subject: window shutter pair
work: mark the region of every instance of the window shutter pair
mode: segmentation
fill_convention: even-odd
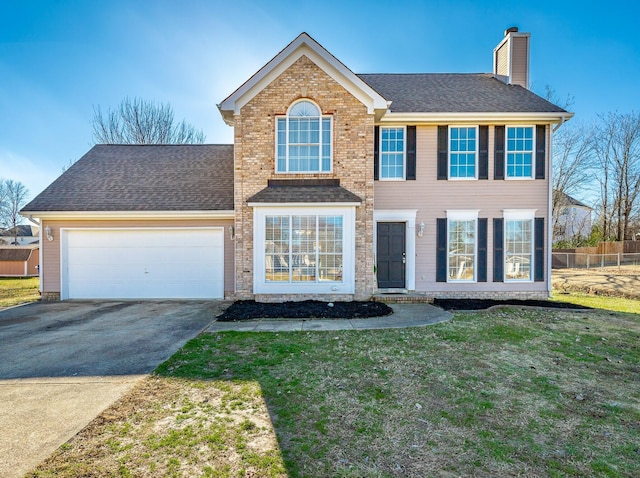
[[[501,180],[505,178],[505,125],[500,125],[494,127],[494,179]],[[537,125],[535,135],[535,179],[545,179],[546,134],[546,125]]]
[[[417,149],[416,145],[417,141],[416,134],[416,126],[406,126],[406,169],[405,176],[406,180],[416,180],[416,153]],[[379,181],[380,149],[380,127],[375,125],[374,130],[374,179]]]
[[[545,269],[544,266],[545,259],[544,246],[544,218],[534,218],[534,282],[543,282]],[[494,282],[504,282],[504,219],[500,218],[494,218]]]
[[[436,282],[447,282],[447,258],[448,254],[447,247],[447,218],[437,218],[436,239]],[[477,282],[487,282],[487,230],[488,218],[478,218],[477,237],[476,236],[477,246]]]
[[[448,180],[448,126],[444,125],[438,126],[437,141],[437,180]],[[479,126],[478,151],[478,179],[488,179],[488,125]]]

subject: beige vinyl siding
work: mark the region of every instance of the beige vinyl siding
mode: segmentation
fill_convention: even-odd
[[[543,291],[547,290],[547,282],[511,283],[493,283],[493,218],[503,218],[503,209],[536,209],[535,217],[545,217],[545,232],[548,224],[548,180],[493,180],[494,127],[489,125],[489,180],[437,180],[437,126],[417,126],[417,179],[413,181],[390,182],[375,181],[375,210],[417,209],[416,226],[424,221],[425,229],[423,237],[416,237],[416,291],[422,291]],[[436,282],[436,218],[446,218],[446,210],[479,210],[479,218],[488,218],[487,283],[446,283]],[[547,158],[545,178],[549,178],[549,162]],[[549,127],[547,127],[547,157],[549,149],[548,145]]]
[[[527,88],[528,86],[528,53],[529,49],[528,45],[529,41],[529,36],[513,36],[511,39],[511,75],[510,82],[513,84],[517,84]]]
[[[171,228],[194,227],[224,227],[224,283],[225,297],[232,295],[234,291],[234,245],[229,235],[228,228],[233,225],[233,220],[194,220],[111,220],[107,221],[95,220],[42,220],[42,228],[50,226],[54,240],[48,242],[45,237],[42,244],[43,254],[43,262],[47,266],[42,268],[42,289],[44,293],[59,293],[61,276],[60,271],[61,253],[60,240],[60,228],[67,228],[147,228],[162,227]],[[180,243],[175,245],[180,248]]]
[[[505,76],[509,76],[509,41],[503,43],[501,47],[495,52],[496,58],[496,74]]]

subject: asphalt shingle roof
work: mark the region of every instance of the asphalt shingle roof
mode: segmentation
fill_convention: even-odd
[[[23,212],[36,211],[165,211],[234,210],[233,171],[233,145],[96,145],[32,201],[23,208]]]
[[[361,74],[357,75],[385,98],[392,102],[390,111],[398,113],[416,113],[420,112],[431,113],[479,113],[564,112],[565,110],[549,102],[532,92],[518,85],[508,85],[488,73],[474,74],[427,73],[425,74]]]
[[[354,202],[361,203],[362,199],[355,194],[340,186],[339,180],[270,180],[268,187],[258,192],[247,200],[248,203],[333,203]]]
[[[27,261],[35,248],[24,248],[13,246],[0,248],[0,261],[21,262]]]
[[[18,225],[15,229],[17,229],[17,236],[26,237],[32,236],[37,236],[37,233],[35,234],[32,226],[28,225]],[[6,229],[0,231],[0,236],[9,236],[14,237],[14,228]]]

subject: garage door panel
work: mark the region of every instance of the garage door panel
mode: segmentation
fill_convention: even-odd
[[[66,277],[62,280],[66,287],[65,298],[222,298],[224,294],[224,269],[223,230],[219,228],[204,229],[94,230],[71,230],[66,232],[66,245],[64,253],[66,260]]]

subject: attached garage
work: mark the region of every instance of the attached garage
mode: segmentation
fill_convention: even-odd
[[[199,228],[121,228],[99,229],[61,229],[61,299],[208,299],[224,297],[224,230],[220,227],[203,227]]]

